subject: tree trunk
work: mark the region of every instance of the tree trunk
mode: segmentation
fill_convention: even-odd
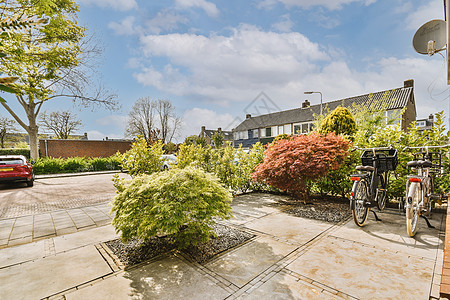
[[[32,127],[29,127],[29,130],[27,130],[29,136],[30,154],[31,160],[32,160],[36,161],[39,157],[38,146],[38,127],[36,126]]]

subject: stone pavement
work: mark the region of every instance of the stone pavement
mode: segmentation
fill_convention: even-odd
[[[420,219],[420,230],[414,239],[407,236],[404,216],[393,210],[378,213],[383,222],[376,222],[371,215],[365,228],[358,228],[351,219],[338,224],[334,224],[296,217],[285,213],[282,207],[275,205],[276,195],[251,194],[237,197],[233,203],[234,218],[223,223],[257,235],[245,244],[224,253],[202,265],[193,262],[178,252],[171,252],[134,267],[124,268],[103,243],[117,237],[110,224],[64,235],[51,237],[28,244],[0,249],[0,299],[222,299],[434,299],[439,297],[439,286],[442,267],[444,215],[436,213],[431,221],[436,229],[427,228],[424,221]]]

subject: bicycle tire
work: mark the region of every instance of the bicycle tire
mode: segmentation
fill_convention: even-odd
[[[411,203],[406,209],[406,218],[407,232],[410,237],[414,237],[418,229],[419,213],[420,215],[419,207],[420,199],[422,192],[422,187],[420,183],[411,183],[409,187],[408,196],[407,202],[411,197]]]
[[[363,204],[368,200],[368,185],[366,179],[361,179],[360,181],[356,182],[357,186],[356,186],[353,198],[354,204],[352,207],[352,213],[355,224],[360,227],[364,226],[364,225],[367,220],[369,213],[369,207]]]
[[[380,211],[384,210],[385,206],[386,206],[387,194],[386,190],[387,182],[387,176],[389,176],[387,173],[385,176],[386,178],[383,178],[382,174],[381,176],[380,174],[378,182],[379,188],[377,189],[376,200],[377,206]]]

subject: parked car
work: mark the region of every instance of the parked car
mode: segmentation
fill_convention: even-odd
[[[175,155],[171,154],[165,154],[161,156],[162,165],[161,168],[163,170],[169,170],[172,166],[176,164],[176,159],[177,159]]]
[[[25,156],[19,155],[0,155],[0,182],[25,182],[29,187],[33,186],[35,177],[32,164],[27,160]]]

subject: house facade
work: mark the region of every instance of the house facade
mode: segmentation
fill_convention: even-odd
[[[233,138],[235,147],[249,147],[258,142],[265,144],[270,143],[278,134],[306,134],[314,130],[315,116],[319,115],[321,105],[310,105],[307,99],[300,108],[277,112],[264,115],[254,116],[247,114],[245,120],[233,129]],[[384,110],[387,119],[398,112],[404,110],[401,116],[401,127],[404,131],[412,122],[416,120],[416,111],[414,93],[414,82],[413,79],[404,81],[404,86],[400,88],[362,95],[323,103],[323,111],[327,110],[332,111],[339,106],[346,107],[351,107],[354,105],[364,106],[376,110]]]
[[[212,138],[216,132],[217,132],[222,135],[223,135],[224,139],[224,143],[229,142],[233,143],[233,135],[232,131],[223,131],[220,127],[216,130],[210,130],[205,128],[207,127],[203,126],[201,128],[201,133],[200,131],[199,137],[201,137],[205,138],[207,146],[208,145],[214,146],[214,144]]]

